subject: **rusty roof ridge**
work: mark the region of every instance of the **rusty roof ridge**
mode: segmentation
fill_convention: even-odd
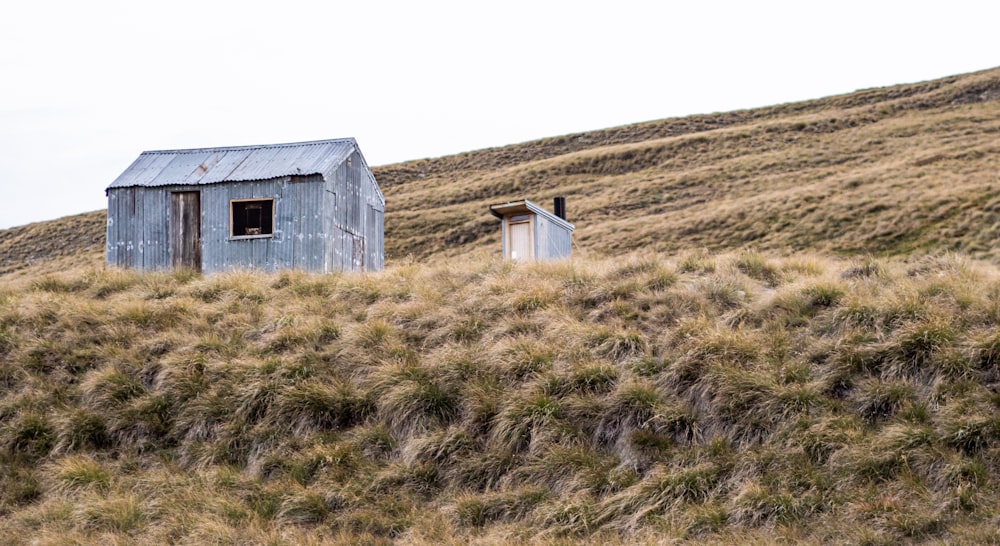
[[[268,148],[293,147],[318,145],[322,145],[334,143],[351,142],[356,145],[356,140],[352,137],[341,138],[298,142],[286,143],[230,146],[199,148],[173,149],[166,149],[143,151],[142,154],[170,154],[193,153],[201,153],[213,151],[227,151],[246,150]]]

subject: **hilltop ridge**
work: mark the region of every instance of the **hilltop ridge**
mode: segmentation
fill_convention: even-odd
[[[536,140],[522,143],[467,152],[434,159],[415,160],[376,168],[380,184],[391,186],[418,178],[454,172],[495,169],[600,147],[641,142],[708,131],[784,117],[889,104],[901,110],[923,110],[957,105],[1000,100],[1000,68],[960,76],[956,76],[925,82],[859,90],[852,93],[818,99],[723,113],[702,114],[651,121]],[[975,76],[975,81],[964,81]]]
[[[471,248],[496,243],[495,229],[481,213],[484,202],[527,193],[541,201],[557,194],[567,195],[569,215],[578,221],[577,244],[583,250],[606,256],[641,248],[669,252],[694,248],[731,249],[750,244],[763,249],[781,251],[867,252],[897,255],[936,249],[956,250],[993,260],[997,201],[998,146],[996,142],[1000,100],[1000,69],[928,82],[861,91],[840,96],[745,111],[657,121],[389,167],[379,174],[389,185],[390,208],[396,213],[386,227],[392,253],[408,252],[418,257],[439,253],[458,255]]]

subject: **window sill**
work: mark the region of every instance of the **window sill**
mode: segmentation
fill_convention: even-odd
[[[273,234],[262,234],[260,235],[254,235],[234,236],[230,236],[229,239],[230,241],[239,240],[264,239],[269,239],[274,237]]]

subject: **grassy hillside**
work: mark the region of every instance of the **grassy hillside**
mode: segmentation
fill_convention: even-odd
[[[998,70],[767,108],[646,123],[376,168],[387,199],[387,271],[369,275],[231,274],[204,277],[187,272],[145,274],[103,269],[103,211],[0,231],[0,537],[15,544],[130,544],[641,543],[675,539],[711,543],[996,543],[1000,541],[1000,275],[994,242],[1000,225],[1000,74]],[[523,196],[547,205],[553,195],[566,195],[576,231],[573,261],[530,265],[498,262],[498,224],[486,205]]]
[[[734,250],[750,244],[764,251],[814,251],[850,255],[861,252],[892,256],[950,250],[993,261],[1000,258],[994,244],[1000,229],[1000,68],[928,82],[861,91],[836,97],[743,111],[663,120],[382,167],[374,169],[389,203],[386,215],[386,251],[388,259],[462,255],[499,246],[498,223],[487,211],[488,204],[526,197],[549,207],[554,195],[567,195],[570,219],[577,227],[575,241],[579,254],[598,258],[641,249],[668,252],[693,249]],[[103,211],[0,232],[0,274],[22,268],[28,262],[81,250],[95,261],[103,234]]]
[[[495,225],[485,213],[487,203],[525,196],[547,204],[554,195],[567,195],[570,220],[577,224],[576,243],[588,255],[610,255],[642,248],[670,252],[690,248],[733,249],[749,244],[765,250],[816,250],[840,253],[868,252],[901,255],[933,249],[957,250],[987,259],[997,259],[994,245],[1000,224],[1000,69],[931,82],[863,91],[838,97],[748,111],[666,120],[383,168],[378,174],[387,191],[392,218],[387,214],[387,239],[391,255],[462,254],[470,248],[498,245]]]
[[[439,543],[458,542],[631,543],[671,538],[728,542],[894,543],[928,540],[981,543],[1000,541],[1000,335],[1000,276],[997,269],[952,256],[907,262],[813,258],[770,259],[745,251],[721,255],[692,253],[671,258],[650,256],[523,266],[481,258],[432,266],[401,261],[378,275],[232,274],[209,277],[96,270],[8,281],[0,289],[0,535],[24,544],[110,543]]]
[[[57,220],[36,223],[0,230],[0,278],[30,276],[53,271],[62,271],[82,266],[96,266],[104,261],[106,214],[104,210],[61,218]]]

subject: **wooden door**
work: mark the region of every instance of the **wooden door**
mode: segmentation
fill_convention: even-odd
[[[531,221],[522,221],[509,224],[509,239],[508,243],[510,251],[509,259],[517,260],[529,260],[533,258],[533,248],[531,234]]]
[[[169,242],[172,265],[174,269],[186,268],[201,271],[200,224],[200,192],[173,192],[171,196],[170,219],[170,237]]]

